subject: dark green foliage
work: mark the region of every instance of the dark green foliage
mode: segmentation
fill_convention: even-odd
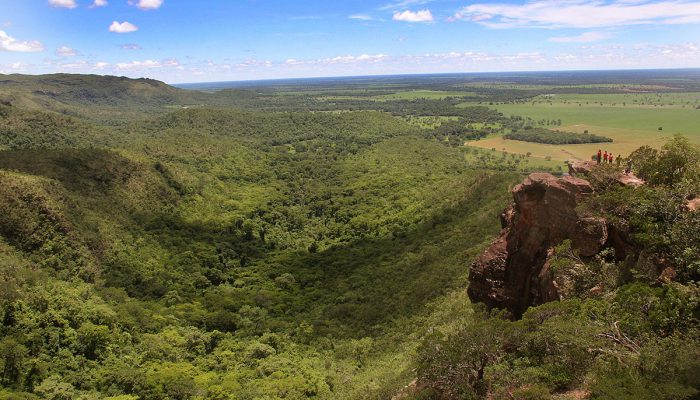
[[[64,76],[2,78],[0,114],[4,131],[0,165],[0,399],[323,399],[390,399],[418,375],[422,398],[504,398],[537,399],[583,387],[596,397],[687,398],[697,393],[698,334],[697,239],[686,232],[699,230],[697,212],[684,212],[685,202],[696,189],[691,161],[676,162],[675,153],[690,154],[684,146],[669,146],[668,170],[678,172],[673,181],[635,190],[614,187],[604,173],[596,184],[607,192],[591,199],[589,212],[605,214],[651,254],[622,261],[610,250],[583,264],[562,245],[558,272],[572,281],[571,299],[530,309],[517,323],[470,305],[464,290],[469,263],[498,232],[497,219],[528,160],[504,154],[460,147],[464,140],[531,125],[532,121],[502,115],[487,107],[457,107],[464,100],[522,99],[536,92],[476,90],[474,98],[461,98],[375,101],[369,97],[397,92],[397,85],[350,92],[353,98],[328,101],[322,95],[342,97],[348,93],[336,85],[313,94],[314,87],[228,90],[216,93],[183,92],[152,80]],[[644,267],[659,254],[677,265],[678,282],[650,285],[657,278]],[[457,118],[432,131],[418,129],[405,122],[407,114]],[[605,297],[589,295],[590,285],[601,286]],[[429,81],[428,89],[445,89],[443,82]],[[180,108],[185,104],[200,105],[168,113],[166,107]],[[38,109],[86,117],[68,117]]]
[[[493,222],[518,175],[473,169],[459,151],[423,138],[420,131],[385,113],[267,113],[229,110],[191,109],[120,126],[99,128],[109,149],[16,149],[0,152],[0,227],[3,276],[10,277],[1,288],[0,332],[6,345],[7,372],[2,385],[18,393],[31,392],[43,398],[72,398],[93,393],[157,399],[236,396],[240,399],[330,397],[355,390],[342,383],[356,377],[367,380],[381,357],[409,337],[412,324],[424,316],[423,305],[462,283],[467,261],[498,229]],[[399,367],[379,369],[383,381],[398,385],[410,371],[408,360]],[[392,387],[377,387],[368,393],[391,393]]]
[[[485,137],[488,133],[483,130],[476,130],[466,125],[466,120],[463,119],[458,121],[449,121],[442,124],[429,133],[429,136],[444,142],[451,146],[462,146],[466,141],[479,139]]]
[[[79,121],[74,118],[37,111],[27,111],[0,103],[0,148],[57,148],[74,147],[85,142],[85,138],[88,134],[88,125]]]
[[[543,128],[536,128],[526,127],[524,130],[505,134],[504,137],[507,139],[538,143],[553,144],[575,144],[612,142],[613,140],[603,136],[586,133],[579,133],[556,131]]]

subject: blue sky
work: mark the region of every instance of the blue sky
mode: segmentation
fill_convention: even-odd
[[[60,72],[108,74],[161,79],[170,83],[324,76],[493,71],[700,67],[700,0],[572,0],[490,1],[438,0],[311,0],[301,1],[233,0],[0,0],[0,73],[45,73]]]

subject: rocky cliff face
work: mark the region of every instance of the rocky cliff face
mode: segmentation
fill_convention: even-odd
[[[471,265],[469,295],[473,301],[484,302],[491,307],[506,308],[517,318],[530,306],[558,299],[557,285],[547,272],[546,264],[552,248],[567,239],[571,239],[573,248],[583,257],[593,256],[614,239],[623,241],[615,232],[612,239],[605,219],[581,216],[576,209],[580,201],[593,193],[593,187],[585,180],[569,176],[558,178],[550,174],[538,173],[529,176],[524,182],[513,189],[514,204],[502,214],[503,229],[500,235],[482,255]]]

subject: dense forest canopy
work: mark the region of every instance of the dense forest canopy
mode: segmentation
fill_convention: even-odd
[[[564,132],[561,120],[504,114],[495,107],[499,102],[522,103],[548,93],[625,93],[631,85],[667,84],[689,93],[699,88],[695,74],[654,73],[590,73],[569,76],[560,74],[427,77],[379,77],[373,81],[335,80],[273,82],[263,86],[175,88],[153,80],[73,75],[0,77],[0,399],[220,399],[557,398],[579,391],[593,398],[692,398],[697,395],[700,243],[689,232],[700,230],[698,212],[687,207],[699,196],[700,151],[694,142],[677,136],[661,147],[642,147],[629,155],[635,171],[648,185],[635,189],[613,185],[618,170],[605,166],[590,177],[598,192],[584,205],[589,213],[628,227],[635,245],[646,250],[638,257],[617,263],[607,252],[583,261],[563,242],[557,249],[560,271],[578,291],[564,300],[529,309],[520,321],[470,302],[466,293],[469,264],[499,234],[499,216],[510,200],[510,190],[532,171],[563,172],[563,162],[464,144],[521,132],[542,136],[551,143],[604,140],[601,136]],[[647,265],[658,258],[674,265],[677,278],[659,283]],[[599,296],[582,290],[601,277],[607,280]]]

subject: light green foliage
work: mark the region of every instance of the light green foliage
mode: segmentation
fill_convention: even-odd
[[[522,321],[513,322],[470,305],[465,292],[469,262],[498,234],[497,219],[522,171],[561,171],[560,163],[529,156],[463,147],[460,142],[531,124],[526,118],[507,118],[484,104],[530,97],[543,87],[461,86],[429,80],[421,85],[378,83],[370,87],[319,86],[189,93],[154,81],[56,75],[51,77],[13,77],[1,91],[0,184],[0,399],[329,399],[390,399],[418,375],[424,398],[494,396],[533,399],[584,386],[595,396],[636,394],[634,384],[640,382],[659,398],[682,398],[695,394],[698,303],[696,238],[685,233],[697,228],[697,213],[680,213],[685,197],[695,189],[691,164],[685,161],[672,189],[663,184],[632,192],[620,188],[590,201],[597,214],[623,210],[614,222],[630,221],[632,237],[653,252],[658,250],[689,267],[680,269],[681,283],[651,287],[641,268],[650,259],[621,264],[608,251],[575,271],[563,260],[558,271],[572,280],[571,299],[528,310]],[[606,298],[577,299],[593,285],[602,285]],[[679,141],[661,152],[689,154]],[[458,107],[466,98],[484,103]]]
[[[133,396],[144,399],[273,399],[386,397],[410,377],[412,332],[424,323],[422,305],[464,283],[465,263],[498,229],[493,223],[517,175],[476,169],[464,160],[461,151],[424,138],[423,133],[390,115],[374,112],[344,113],[271,113],[190,108],[145,121],[101,128],[108,149],[12,149],[0,153],[0,206],[2,210],[2,327],[3,387],[55,399]]]
[[[696,186],[690,190],[697,189],[698,183],[697,171],[700,170],[700,147],[690,142],[686,137],[676,135],[663,146],[660,151],[647,147],[643,147],[632,153],[630,157],[639,176],[653,185],[663,185],[672,187],[683,183]]]

